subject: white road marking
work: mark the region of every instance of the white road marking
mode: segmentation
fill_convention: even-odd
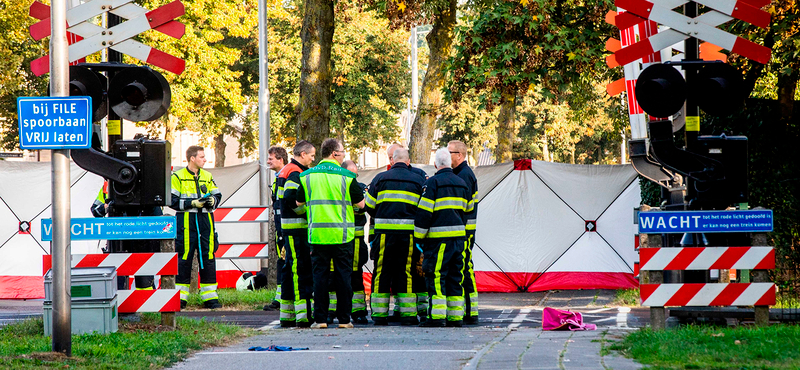
[[[527,317],[527,315],[533,310],[529,308],[525,308],[527,309],[520,309],[519,314],[512,320],[512,324],[509,324],[508,328],[514,328],[519,327],[522,322],[526,321]]]

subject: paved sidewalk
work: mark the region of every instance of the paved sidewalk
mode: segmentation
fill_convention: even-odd
[[[528,328],[500,328],[478,327],[430,329],[411,327],[366,328],[317,330],[307,329],[269,329],[262,335],[249,338],[240,344],[201,351],[185,361],[176,365],[173,369],[253,368],[357,369],[370,367],[384,369],[428,368],[433,369],[581,369],[616,370],[639,369],[642,365],[615,355],[601,356],[602,339],[611,332],[605,331],[573,332],[544,332],[540,329]],[[288,352],[265,352],[247,351],[252,346],[266,347],[271,345],[309,347],[309,350]]]

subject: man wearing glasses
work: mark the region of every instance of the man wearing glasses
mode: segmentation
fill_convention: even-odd
[[[478,186],[476,177],[466,161],[467,147],[462,141],[454,140],[448,143],[448,150],[451,156],[453,172],[456,176],[460,177],[467,185],[470,196],[468,200],[471,210],[466,213],[466,231],[467,243],[463,253],[463,284],[465,302],[464,324],[478,324],[478,306],[477,291],[473,264],[472,259],[472,251],[475,240],[478,198]]]
[[[326,139],[321,146],[322,161],[316,166],[300,174],[299,185],[297,191],[296,206],[305,208],[308,222],[308,241],[311,247],[311,257],[314,285],[314,323],[311,328],[327,328],[327,320],[329,305],[329,282],[331,261],[333,261],[334,271],[333,278],[338,302],[337,313],[339,328],[353,328],[350,318],[353,290],[350,282],[354,255],[355,221],[353,206],[363,210],[365,206],[363,191],[355,180],[356,174],[342,167],[345,153],[342,143],[336,139]]]

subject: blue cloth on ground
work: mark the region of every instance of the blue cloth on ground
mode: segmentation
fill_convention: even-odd
[[[269,347],[265,347],[255,346],[249,348],[248,350],[251,351],[290,351],[309,350],[309,348],[308,347],[302,348],[295,348],[287,346],[283,346],[271,345]]]

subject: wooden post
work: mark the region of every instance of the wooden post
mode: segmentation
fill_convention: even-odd
[[[664,307],[650,307],[650,316],[651,328],[654,330],[664,330],[666,326],[666,311]],[[643,241],[640,235],[640,248],[657,248],[662,247],[662,240],[661,235],[654,234],[652,235],[647,235]],[[645,277],[645,282],[649,284],[659,284],[663,283],[663,271],[640,271],[640,278]],[[640,212],[646,212],[651,210],[648,205],[641,205]]]
[[[769,326],[769,306],[755,306],[754,309],[756,326]],[[751,281],[755,283],[770,282],[769,277],[768,270],[751,270]],[[751,245],[756,246],[768,246],[767,233],[753,233],[751,236]]]
[[[161,323],[163,326],[176,327],[176,321],[174,312],[162,312],[161,315]],[[161,275],[161,289],[175,289],[176,276],[172,275]],[[174,239],[160,240],[160,248],[161,252],[170,253],[174,253],[175,251]]]

